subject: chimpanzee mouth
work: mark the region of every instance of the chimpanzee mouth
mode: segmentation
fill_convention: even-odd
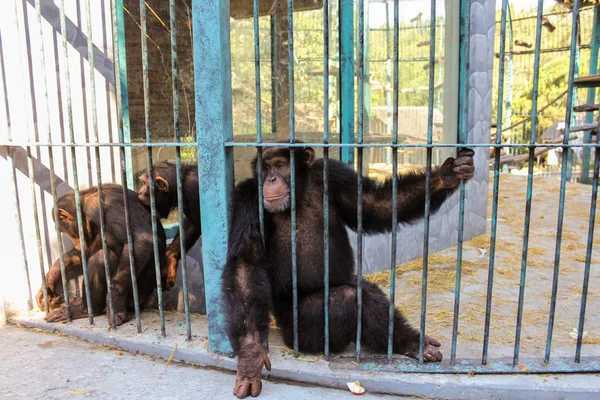
[[[264,198],[264,207],[266,211],[273,212],[280,212],[284,211],[288,209],[290,205],[290,197],[288,193],[284,195],[275,197]]]
[[[279,196],[265,197],[264,200],[268,202],[271,202],[283,199],[287,197],[288,195],[287,193]]]

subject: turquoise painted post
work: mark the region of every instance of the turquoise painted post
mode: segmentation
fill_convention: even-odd
[[[202,224],[203,230],[202,240],[207,312],[209,324],[209,347],[211,351],[228,354],[233,351],[225,332],[225,321],[221,298],[221,273],[226,260],[231,211],[230,200],[232,196],[233,180],[233,149],[224,147],[225,142],[232,140],[232,122],[229,0],[192,0],[196,118],[196,129],[198,149]]]
[[[339,79],[340,83],[340,137],[341,143],[354,143],[355,139],[354,128],[354,51],[353,0],[340,0],[339,7],[339,41],[340,63],[340,75]],[[345,147],[340,149],[340,157],[342,161],[352,165],[354,164],[354,148]]]
[[[127,70],[127,56],[125,38],[125,28],[123,0],[116,0],[117,43],[118,47],[116,50],[118,54],[119,64],[119,71],[120,97],[123,138],[125,143],[131,143],[128,93]],[[134,182],[132,162],[132,151],[131,147],[125,147],[125,167],[127,180],[126,185],[129,189],[134,190]]]
[[[593,75],[598,73],[598,60],[600,40],[600,5],[595,4],[594,7],[594,12],[592,34],[592,39],[590,45],[589,75]],[[590,155],[591,148],[583,148],[582,164],[581,179],[582,183],[589,183]],[[596,91],[593,87],[588,89],[587,100],[587,104],[594,104],[596,97]],[[591,124],[594,119],[594,114],[589,111],[586,115],[586,124]],[[591,131],[586,131],[584,135],[584,143],[591,143]]]

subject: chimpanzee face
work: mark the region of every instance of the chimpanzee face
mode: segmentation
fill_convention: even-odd
[[[266,210],[273,213],[286,211],[290,206],[290,187],[289,183],[290,177],[290,169],[289,158],[281,155],[275,155],[272,157],[267,154],[263,159],[263,202]]]
[[[76,218],[76,208],[74,195],[70,193],[59,199],[57,204],[58,206],[59,230],[70,238],[75,248],[80,250],[81,248],[78,225]],[[52,215],[53,220],[55,220],[54,210],[53,208]]]
[[[160,176],[156,170],[155,172],[155,200],[156,208],[159,218],[167,218],[171,208],[170,187],[167,180]],[[150,208],[150,185],[147,173],[140,176],[141,186],[138,193],[138,198]]]
[[[290,175],[291,171],[290,162],[290,148],[271,147],[263,149],[263,203],[266,210],[273,213],[285,211],[289,209],[291,200],[290,187]],[[296,164],[297,179],[296,184],[298,189],[302,185],[300,177],[307,172],[312,165],[314,160],[314,150],[310,147],[294,148]],[[256,173],[255,167],[253,166],[255,177]]]

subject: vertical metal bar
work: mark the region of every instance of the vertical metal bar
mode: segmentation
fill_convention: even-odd
[[[10,158],[10,168],[13,182],[16,219],[19,243],[22,250],[23,258],[23,271],[27,285],[28,295],[28,310],[33,309],[33,301],[31,285],[29,273],[29,264],[26,251],[19,197],[17,176],[13,160],[14,155],[14,151],[9,151],[8,158]],[[15,18],[18,36],[23,36],[17,40],[24,41],[29,48],[29,39],[27,29],[27,16],[22,2],[22,17],[19,12],[17,2],[15,2]],[[30,184],[33,195],[32,199],[35,214],[36,234],[39,233],[39,224],[37,220],[37,203],[35,193],[35,179],[31,152],[31,148],[27,146],[26,150],[28,163],[28,173],[30,180]],[[25,53],[21,51],[21,74],[24,82],[30,78],[24,71],[30,71],[31,67],[29,59]],[[31,86],[30,98],[28,98],[26,89],[22,91],[24,105],[30,102],[32,109],[34,121],[35,121],[35,95]],[[29,121],[29,116],[25,116],[25,125],[28,136],[31,138],[31,127]],[[43,269],[43,255],[41,249],[41,238],[38,242],[40,260]],[[23,25],[19,23],[21,17],[23,20]]]
[[[192,0],[192,5],[196,115],[196,130],[199,153],[198,160],[211,160],[211,162],[199,162],[200,192],[202,221],[203,261],[204,266],[209,336],[209,350],[227,354],[233,352],[225,331],[225,313],[221,300],[221,275],[226,259],[231,212],[231,203],[233,183],[233,150],[224,146],[224,142],[232,140],[231,82],[229,0]]]
[[[489,342],[489,333],[491,321],[491,311],[493,291],[493,284],[495,260],[498,208],[498,199],[500,176],[500,156],[501,148],[497,147],[494,153],[494,180],[490,242],[489,264],[488,275],[486,301],[486,312],[484,328],[484,333],[482,357],[482,365],[487,365]],[[508,0],[502,0],[500,35],[500,50],[498,88],[496,140],[496,144],[501,144],[502,134],[503,103],[504,89],[505,59]]]
[[[357,148],[357,247],[357,315],[356,350],[356,361],[360,363],[361,351],[362,319],[362,286],[363,230],[363,222],[362,218],[363,210],[362,198],[363,190],[363,147]],[[358,56],[359,61],[358,66],[358,144],[363,144],[364,126],[364,77],[365,73],[364,44],[364,0],[358,0]]]
[[[39,66],[42,79],[42,84],[41,88],[42,92],[42,98],[46,106],[46,123],[44,128],[47,136],[50,136],[50,115],[47,91],[47,83],[45,69],[45,50],[42,26],[41,7],[40,0],[35,0],[36,16],[36,20],[38,27],[38,34],[40,42],[40,61]],[[38,243],[38,248],[40,260],[40,267],[42,288],[44,299],[44,304],[46,313],[49,313],[49,303],[46,279],[45,278],[45,274],[43,258],[41,242],[41,237],[39,225],[39,219],[35,194],[35,190],[32,190],[32,194],[34,201],[34,219],[36,223],[36,239]],[[51,167],[51,179],[53,179],[54,173],[52,164]],[[29,172],[33,171],[33,169],[30,165]]]
[[[176,165],[177,187],[178,209],[181,259],[183,296],[186,325],[186,337],[188,341],[191,340],[191,327],[187,275],[187,267],[185,241],[185,230],[183,224],[184,219],[183,210],[183,195],[181,165],[181,147],[176,145]],[[180,125],[179,102],[178,62],[177,49],[176,3],[175,0],[169,0],[170,31],[171,49],[172,82],[173,100],[173,114],[174,134],[175,142],[180,144]]]
[[[568,171],[568,156],[567,147],[563,147],[560,191],[556,241],[552,289],[545,355],[544,362],[549,363],[556,305],[556,300],[560,270],[560,261],[564,211],[564,205],[566,194],[566,183]],[[568,88],[566,108],[565,127],[564,131],[563,144],[568,144],[572,119],[572,114],[573,98],[575,94],[575,89],[573,84],[576,70],[576,55],[578,44],[577,38],[578,34],[579,12],[579,2],[574,2],[571,37],[570,62],[570,66],[568,80]],[[518,340],[515,345],[515,351],[514,364],[518,363]],[[519,314],[522,315],[522,299],[520,292],[519,305]],[[524,286],[524,276],[522,276],[521,286]],[[520,324],[516,325],[520,330]]]
[[[458,120],[459,138],[459,143],[463,144],[467,143],[469,126],[469,101],[468,97],[469,93],[470,61],[470,26],[471,0],[462,0],[461,4],[460,45],[460,54],[459,58],[460,62],[459,89],[460,94],[459,99],[459,116]],[[462,263],[464,224],[465,190],[465,181],[461,180],[459,192],[459,209],[458,232],[457,255],[455,290],[453,323],[451,357],[451,364],[456,363],[456,354],[459,318]]]
[[[590,48],[589,75],[593,75],[598,73],[598,61],[600,41],[600,5],[595,4],[594,9],[592,33]],[[591,149],[586,147],[583,150],[581,174],[581,182],[586,184],[589,183],[589,173]],[[587,99],[587,104],[593,104],[596,99],[596,88],[588,88]],[[584,143],[591,143],[591,131],[586,131],[584,135]],[[592,124],[594,117],[593,113],[589,112],[586,115],[586,124]]]
[[[261,86],[260,77],[260,47],[259,43],[260,39],[259,22],[259,7],[258,0],[253,0],[254,35],[255,65],[255,77],[256,99],[256,125],[257,123],[256,140],[257,144],[262,143]],[[264,244],[265,237],[264,228],[264,216],[263,193],[263,177],[262,148],[257,145],[257,160],[258,190],[258,198],[259,222],[262,239]]]
[[[9,166],[12,183],[11,188],[11,195],[14,200],[15,214],[15,224],[17,228],[17,236],[23,257],[22,262],[23,272],[26,282],[28,290],[28,298],[27,302],[28,306],[28,311],[32,309],[33,305],[30,280],[29,275],[29,270],[23,232],[22,218],[20,208],[20,202],[18,192],[18,186],[15,165],[14,167],[13,156],[14,151],[10,150],[6,160]]]
[[[123,189],[124,207],[125,220],[128,249],[130,261],[130,270],[132,282],[132,290],[137,332],[142,333],[138,290],[137,283],[137,278],[135,270],[135,258],[133,250],[133,241],[131,231],[131,221],[128,191],[128,187],[133,187],[133,181],[129,179],[129,173],[132,169],[127,167],[127,150],[124,145],[126,138],[125,131],[128,126],[129,120],[126,109],[123,105],[128,99],[127,93],[123,94],[122,91],[127,90],[126,71],[126,66],[123,66],[125,53],[124,33],[123,8],[122,0],[115,0],[111,2],[113,49],[113,59],[115,80],[115,95],[118,131],[120,147],[121,169],[121,177]]]
[[[159,255],[157,240],[157,224],[161,222],[157,222],[155,191],[155,181],[153,171],[153,160],[152,149],[149,145],[147,149],[148,169],[148,175],[150,191],[150,199],[154,255],[156,279],[158,303],[162,337],[166,336],[161,278],[161,261]],[[148,68],[147,28],[146,9],[145,0],[140,0],[140,13],[142,56],[143,82],[145,126],[146,132],[146,142],[151,144],[150,113],[149,75]]]
[[[339,0],[339,52],[340,66],[339,75],[340,127],[340,137],[341,143],[354,143],[354,25],[354,20],[353,0]],[[351,148],[340,148],[340,159],[347,164],[354,165],[354,150]]]
[[[329,260],[329,161],[329,147],[325,146],[323,149],[323,189],[324,227],[324,316],[324,337],[325,341],[324,348],[324,356],[329,361],[330,354],[329,295],[330,297],[329,276],[330,271]],[[330,35],[329,31],[330,27],[329,22],[329,0],[324,0],[323,4],[324,46],[324,144],[329,145],[329,43]]]
[[[109,263],[105,217],[105,208],[102,186],[102,179],[100,157],[100,146],[95,146],[96,177],[98,189],[100,225],[101,230],[103,254],[107,284],[108,304],[111,316],[111,321],[112,329],[116,329],[116,316],[114,310],[114,302],[112,293],[111,270]],[[99,143],[96,100],[95,79],[95,70],[92,32],[91,1],[87,0],[86,5],[87,44],[88,48],[88,55],[90,79],[90,92],[91,98],[93,134],[95,142]],[[90,299],[89,288],[89,279],[84,275],[86,290],[86,294]]]
[[[432,148],[427,146],[426,177],[426,190],[424,216],[423,264],[421,303],[421,319],[420,330],[419,353],[419,362],[423,363],[423,353],[425,345],[427,290],[428,267],[429,245],[430,219],[431,191]],[[427,141],[428,145],[432,145],[433,139],[434,94],[435,89],[436,28],[436,0],[431,0],[430,35],[429,79],[428,112],[428,120]]]
[[[296,231],[297,227],[296,214],[296,175],[295,152],[295,148],[290,148],[291,198],[291,245],[292,267],[293,301],[293,327],[294,357],[298,357],[298,303],[297,260]],[[289,114],[290,136],[289,140],[291,144],[295,143],[295,127],[294,92],[294,58],[293,35],[293,0],[287,0],[288,24],[288,47],[289,51],[288,68],[290,89],[289,92],[289,102],[290,110]]]
[[[397,244],[397,238],[398,212],[397,207],[398,195],[398,149],[395,147],[398,143],[398,102],[399,80],[399,70],[398,66],[399,60],[399,4],[398,0],[394,0],[394,29],[393,52],[393,85],[392,128],[392,142],[394,146],[391,151],[392,155],[392,168],[393,166],[392,179],[392,244],[390,264],[390,297],[389,312],[388,341],[387,358],[391,362],[393,353],[394,331],[396,276]],[[386,3],[386,12],[387,10],[387,1]]]
[[[31,148],[27,147],[28,172],[32,197],[33,216],[38,252],[38,260],[42,277],[42,292],[45,297],[47,303],[47,286],[45,281],[44,266],[44,260],[40,226],[38,215],[38,206],[35,185],[36,185],[35,172]],[[29,73],[29,81],[30,95],[28,99],[25,91],[23,93],[26,103],[29,99],[32,109],[32,116],[34,123],[34,130],[30,129],[29,124],[29,118],[26,122],[30,140],[32,134],[37,138],[38,115],[35,101],[36,97],[35,90],[33,83],[33,67],[31,54],[27,55],[27,69]],[[23,16],[24,26],[23,33],[25,37],[26,48],[31,48],[30,33],[30,26],[28,22],[28,13],[25,3],[21,2],[21,11]],[[28,306],[33,309],[33,300],[31,296],[31,287],[29,273],[26,274],[30,299]],[[27,272],[29,269],[27,259],[25,266]],[[41,71],[44,71],[43,62]],[[41,46],[43,49],[43,43],[41,40]],[[48,306],[45,311],[48,312]],[[17,25],[18,23],[18,15],[17,17]],[[43,61],[43,53],[41,58]]]
[[[127,72],[127,57],[125,35],[125,26],[123,0],[114,0],[113,24],[114,28],[115,44],[113,48],[114,58],[119,60],[119,66],[118,75],[120,79],[115,81],[115,85],[119,87],[119,91],[120,95],[117,101],[120,102],[121,121],[123,137],[122,143],[131,143],[130,127],[129,104]],[[132,149],[129,147],[123,147],[125,156],[121,163],[124,165],[127,179],[123,181],[126,186],[133,191],[134,187],[134,180],[132,164]]]
[[[67,127],[69,139],[71,144],[75,144],[73,120],[72,99],[70,85],[70,73],[68,51],[68,33],[66,24],[65,1],[61,0],[60,11],[60,22],[62,37],[63,60],[64,64],[63,78],[65,89],[67,108]],[[83,224],[83,219],[79,189],[76,154],[75,147],[70,146],[73,178],[74,195],[76,206],[76,210],[82,265],[84,271],[87,270],[87,261],[86,257]],[[68,313],[70,312],[68,303],[67,292],[67,281],[63,263],[61,266],[61,271],[63,286]],[[59,231],[59,222],[58,209],[55,203],[55,209],[54,211],[57,231]],[[94,322],[90,315],[90,323]],[[54,192],[53,197],[56,197]]]
[[[577,23],[573,25],[573,29],[576,31],[575,38],[575,43],[572,42],[572,46],[575,46],[574,61],[574,69],[572,73],[574,77],[578,77],[580,69],[581,43],[581,37],[579,29],[580,24],[579,15],[577,13]],[[566,178],[568,182],[572,180],[573,165],[574,157],[574,149],[570,147],[566,148],[567,156],[567,173]],[[578,93],[577,89],[574,89],[572,95],[572,102],[567,106],[571,106],[578,103]],[[571,126],[576,125],[576,113],[572,112],[570,118],[570,122]],[[571,141],[568,139],[567,143]]]
[[[589,223],[585,265],[582,289],[582,294],[578,327],[575,360],[576,364],[580,362],[586,310],[590,273],[593,242],[598,191],[599,168],[600,162],[600,148],[596,147],[594,163],[594,171]]]
[[[278,68],[277,63],[279,59],[278,57],[277,34],[277,13],[270,16],[270,27],[271,49],[271,116],[271,132],[274,133],[278,132],[278,98],[277,94],[278,72]]]
[[[522,273],[521,278],[519,296],[519,307],[517,321],[517,330],[515,344],[515,357],[513,361],[516,365],[518,361],[518,357],[520,342],[520,335],[522,326],[522,303],[524,296],[526,272],[527,268],[527,259],[532,201],[533,170],[535,159],[535,147],[530,147],[529,150],[528,176],[526,198],[526,205],[521,268]],[[538,10],[536,30],[536,40],[534,62],[534,74],[532,106],[531,131],[530,144],[535,145],[537,134],[537,109],[539,86],[539,72],[542,29],[543,5],[543,0],[538,0]]]

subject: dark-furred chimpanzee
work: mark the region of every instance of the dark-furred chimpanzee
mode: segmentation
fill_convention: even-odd
[[[201,230],[199,196],[198,169],[197,164],[183,163],[181,167],[181,173],[184,221],[185,241],[184,245],[187,252],[191,248],[201,235]],[[168,162],[159,162],[152,166],[155,180],[155,193],[156,209],[160,218],[167,218],[171,210],[177,208],[178,204],[177,183],[176,165]],[[163,289],[168,290],[175,285],[178,262],[181,257],[180,237],[178,232],[167,250],[163,270]],[[139,191],[139,199],[149,206],[150,200],[149,182],[147,172],[140,177],[142,185]]]
[[[120,325],[128,320],[127,310],[133,310],[133,300],[129,250],[127,239],[123,190],[122,186],[117,184],[103,184],[101,187],[104,200],[104,211],[109,265],[110,269],[116,325]],[[106,309],[109,323],[113,323],[108,306],[108,298],[101,233],[98,186],[80,192],[83,222],[83,230],[92,308],[93,315],[101,314]],[[138,291],[140,304],[145,304],[153,292],[156,286],[151,218],[150,212],[146,205],[141,202],[134,191],[128,190],[130,221]],[[81,250],[74,193],[68,193],[57,200],[60,231],[68,235],[75,248],[64,254],[65,270],[82,270]],[[61,301],[55,288],[61,284],[60,260],[57,260],[47,273],[46,278],[50,303],[54,305]],[[85,290],[81,297],[74,297],[70,302],[71,317],[74,319],[88,317]],[[166,244],[165,234],[162,225],[157,223],[159,258],[164,259]],[[49,313],[45,318],[48,322],[66,321],[66,306]],[[44,307],[43,293],[41,289],[35,297],[40,308]]]
[[[259,395],[261,388],[261,373],[263,365],[270,369],[270,362],[262,344],[268,335],[269,313],[273,312],[286,344],[292,348],[293,336],[290,187],[290,147],[268,147],[263,150],[263,182],[265,218],[265,244],[264,248],[259,227],[256,161],[252,165],[253,177],[237,185],[235,192],[235,209],[230,236],[228,256],[222,279],[229,337],[238,359],[238,366],[234,394],[240,398]],[[314,150],[309,147],[298,147],[294,150],[296,166],[297,258],[298,284],[299,346],[302,352],[321,352],[324,347],[324,260],[323,159],[314,161]],[[335,160],[329,160],[329,175],[330,350],[339,352],[355,340],[357,311],[355,263],[353,252],[345,227],[357,230],[357,173],[347,165]],[[362,345],[376,352],[387,352],[389,301],[380,287],[362,279]],[[369,234],[392,231],[392,179],[382,182],[363,177],[363,232]],[[449,158],[440,166],[433,169],[431,179],[431,211],[435,212],[459,185],[460,180],[469,180],[474,175],[473,150],[461,149],[456,158]],[[426,176],[423,170],[398,176],[398,223],[412,223],[424,215]],[[419,332],[410,326],[400,312],[395,310],[393,352],[418,358]],[[426,335],[424,353],[425,361],[440,361],[442,357],[437,340]]]

